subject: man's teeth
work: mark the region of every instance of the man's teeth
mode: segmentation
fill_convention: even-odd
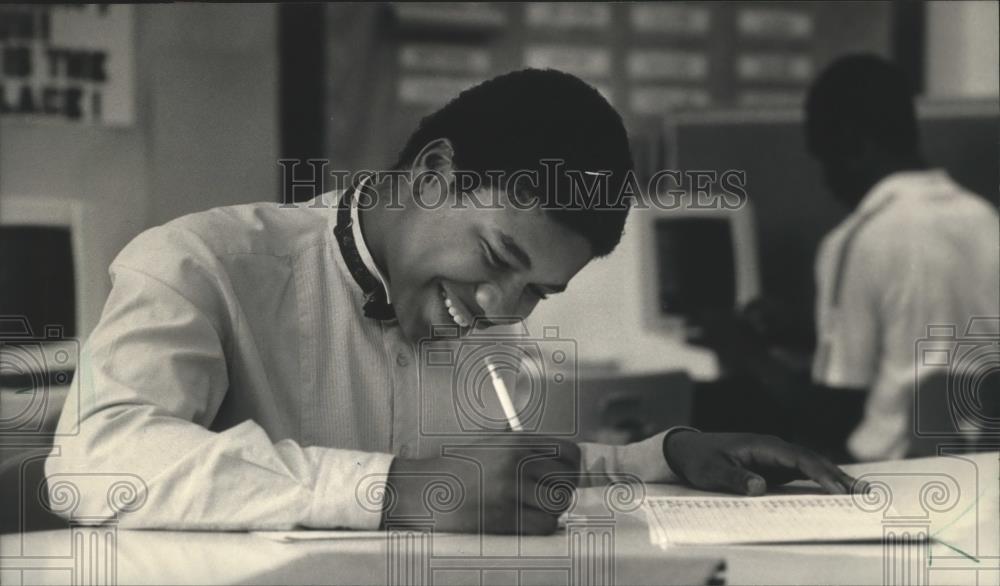
[[[467,320],[456,310],[452,301],[445,292],[442,292],[442,296],[446,307],[454,322],[461,327],[469,327]]]

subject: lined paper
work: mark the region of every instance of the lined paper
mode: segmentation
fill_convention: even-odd
[[[882,539],[884,515],[893,513],[884,511],[868,512],[859,507],[851,495],[780,495],[759,497],[648,497],[643,504],[652,543],[665,547],[682,544],[742,544],[821,541],[862,541]]]
[[[253,535],[276,541],[288,543],[306,541],[345,540],[376,539],[387,539],[388,535],[386,531],[325,530],[324,530],[296,530],[292,531],[253,531]]]

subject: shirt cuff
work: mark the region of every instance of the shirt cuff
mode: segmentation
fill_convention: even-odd
[[[697,431],[693,428],[682,426],[673,427],[644,440],[623,446],[589,443],[580,443],[582,473],[581,486],[586,486],[625,480],[636,480],[652,483],[677,483],[682,479],[669,467],[664,454],[664,441],[668,435],[678,431],[686,430]]]
[[[386,490],[386,480],[394,455],[388,454],[336,449],[325,449],[321,452],[311,505],[303,525],[312,528],[344,528],[366,530],[377,530],[381,525],[383,504]]]

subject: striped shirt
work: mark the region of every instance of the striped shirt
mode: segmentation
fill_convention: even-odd
[[[364,297],[345,266],[334,236],[337,194],[330,193],[294,207],[265,203],[219,208],[186,216],[142,233],[118,255],[109,270],[114,285],[99,322],[83,349],[72,392],[63,410],[58,433],[67,433],[45,462],[48,478],[130,473],[145,484],[145,505],[121,515],[123,527],[221,530],[308,527],[378,528],[381,518],[381,493],[366,490],[372,478],[384,478],[394,457],[438,457],[448,442],[469,442],[452,376],[422,366],[422,346],[404,338],[396,322],[381,322],[362,316]],[[593,482],[629,472],[645,481],[675,481],[661,453],[663,434],[626,447],[582,444],[583,472]],[[111,514],[106,492],[81,485],[76,517],[99,517]],[[360,232],[355,232],[363,260],[378,274]]]

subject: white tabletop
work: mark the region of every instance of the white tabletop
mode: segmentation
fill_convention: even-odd
[[[1000,584],[1000,515],[998,511],[1000,468],[997,452],[850,466],[848,470],[875,485],[872,507],[879,508],[891,501],[895,515],[884,514],[885,539],[879,544],[797,544],[741,546],[682,546],[663,551],[651,544],[642,512],[637,508],[644,495],[706,494],[679,486],[651,485],[639,490],[591,488],[580,491],[564,530],[546,537],[479,536],[425,533],[362,534],[323,541],[283,543],[255,534],[133,531],[110,527],[83,527],[0,537],[0,584],[66,583],[296,583],[503,584],[568,583],[667,584],[700,582],[713,573],[721,559],[726,560],[725,579],[728,584]],[[902,543],[894,537],[923,531],[935,538],[929,545],[921,542]]]

